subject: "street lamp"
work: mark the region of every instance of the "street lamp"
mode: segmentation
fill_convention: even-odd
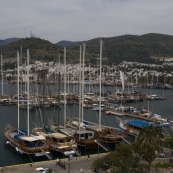
[[[72,159],[72,155],[69,155],[68,158],[69,158],[68,167],[68,173],[70,173],[70,160]]]
[[[98,159],[99,157],[99,144],[98,146]]]
[[[70,161],[69,159],[68,168],[68,173],[70,173]]]

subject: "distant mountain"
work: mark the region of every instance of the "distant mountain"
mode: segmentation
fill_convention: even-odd
[[[173,36],[169,35],[160,34],[152,33],[148,33],[150,34],[140,35],[142,36],[134,35],[123,35],[121,36],[104,38],[103,45],[103,57],[111,62],[118,63],[116,62],[129,61],[135,62],[152,63],[156,63],[157,59],[165,57],[170,58],[168,57],[173,57]],[[96,58],[95,54],[99,54],[99,42],[100,38],[94,38],[96,39],[89,40],[85,42],[87,47],[86,51],[94,55],[93,56],[92,62],[95,63],[97,58]],[[74,50],[78,50],[79,48],[80,47],[74,45],[70,47],[69,48],[69,49]]]
[[[114,63],[118,63],[123,61],[127,61],[147,63],[157,63],[159,58],[163,58],[167,57],[168,58],[173,57],[173,36],[169,35],[160,34],[152,33],[141,35],[142,36],[134,35],[126,35],[111,37],[104,38],[103,45],[103,64],[107,64],[110,65]],[[3,55],[3,58],[16,58],[16,53],[18,49],[19,51],[22,44],[23,53],[22,57],[26,57],[26,49],[29,48],[30,52],[31,61],[39,60],[48,61],[58,61],[59,52],[61,61],[63,63],[63,47],[67,47],[67,63],[79,63],[79,45],[83,43],[83,41],[72,42],[70,41],[61,41],[56,44],[53,44],[46,40],[38,38],[32,38],[27,38],[19,40],[15,42],[0,46],[0,51]],[[98,63],[98,59],[100,48],[99,43],[100,45],[100,38],[95,38],[84,42],[86,43],[86,52],[85,63],[96,64]]]
[[[0,40],[0,46],[3,45],[8,44],[14,42],[15,42],[22,39],[23,38],[7,38],[9,39]]]
[[[61,41],[55,44],[58,46],[65,47],[67,47],[72,46],[80,43],[81,42],[76,42],[68,41],[62,40],[64,41]]]

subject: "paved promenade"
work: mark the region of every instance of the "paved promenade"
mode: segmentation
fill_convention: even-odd
[[[68,159],[68,158],[61,159],[61,161],[65,162],[65,169],[56,165],[56,160],[53,160],[41,162],[36,162],[32,164],[32,168],[29,164],[16,165],[12,166],[4,167],[4,170],[1,166],[0,171],[2,173],[37,173],[37,171],[35,171],[35,168],[41,167],[46,168],[50,168],[52,169],[54,173],[81,173],[81,170],[83,170],[83,172],[82,173],[90,173],[92,172],[91,168],[94,161],[95,160],[99,157],[103,157],[106,153],[102,153],[104,154],[100,154],[90,155],[89,161],[87,156],[83,156],[77,157],[77,161],[75,156],[70,162]]]
[[[98,158],[98,155],[94,155],[90,156],[89,161],[87,156],[85,156],[77,157],[77,161],[75,156],[72,160],[69,161],[66,157],[65,159],[61,159],[62,162],[66,161],[65,162],[65,169],[56,165],[56,160],[46,162],[42,162],[33,164],[33,168],[40,167],[45,167],[52,168],[53,172],[56,173],[80,173],[81,168],[83,171],[83,173],[90,173],[91,171],[91,167],[94,160]]]

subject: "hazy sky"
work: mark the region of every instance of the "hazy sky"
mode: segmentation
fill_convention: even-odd
[[[0,0],[0,39],[4,39],[14,37],[22,38],[29,37],[31,31],[35,36],[49,41],[55,43],[62,40],[75,41],[83,41],[98,37],[110,37],[128,34],[140,35],[148,33],[159,33],[173,35],[173,0]]]

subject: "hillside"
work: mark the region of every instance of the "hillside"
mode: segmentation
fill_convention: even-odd
[[[103,54],[105,51],[105,55],[110,61],[115,62],[130,61],[134,61],[146,63],[153,63],[158,62],[155,60],[160,58],[167,57],[173,57],[173,36],[161,34],[157,34],[151,33],[152,34],[147,34],[139,36],[135,35],[124,35],[116,37],[104,38]],[[100,38],[96,38],[88,41],[86,41],[87,49],[86,49],[88,52],[98,54],[99,52],[99,42]],[[69,49],[75,50],[79,47],[74,45],[69,47]]]
[[[22,39],[23,38],[10,38],[8,39],[0,40],[0,46],[3,45],[8,44],[14,42],[15,42]]]
[[[62,40],[64,41],[61,41],[55,44],[58,46],[65,47],[67,47],[72,46],[80,43],[81,42],[76,42],[68,41]]]
[[[134,35],[123,35],[121,36],[104,38],[103,51],[103,64],[109,64],[116,63],[124,61],[134,61],[146,63],[157,63],[157,59],[162,58],[168,57],[173,57],[173,36],[160,34],[149,33],[151,34],[140,35],[142,36]],[[26,57],[26,49],[29,48],[30,52],[31,61],[39,60],[50,61],[58,61],[59,52],[61,58],[61,62],[63,62],[63,46],[66,46],[67,46],[67,63],[79,63],[79,45],[84,43],[82,42],[78,42],[62,41],[57,44],[62,46],[62,47],[53,44],[46,40],[38,38],[32,38],[27,38],[19,40],[15,42],[0,46],[0,51],[3,55],[3,58],[11,62],[12,59],[16,58],[16,54],[17,50],[21,51],[20,50],[22,44],[22,50],[23,54],[22,57]],[[101,38],[94,38],[94,39],[86,41],[86,56],[85,61],[86,63],[95,64],[97,63],[97,61],[100,49],[99,43]]]
[[[28,38],[22,39],[18,41],[5,45],[0,46],[0,52],[2,53],[4,61],[8,60],[9,61],[14,60],[12,59],[16,58],[17,51],[18,49],[20,53],[21,51],[21,44],[22,46],[22,57],[26,59],[26,55],[27,47],[30,51],[30,57],[31,61],[41,60],[48,61],[58,61],[58,57],[60,52],[60,56],[61,62],[65,61],[63,59],[64,52],[63,54],[63,48],[51,43],[48,41],[43,39],[37,38],[31,37],[33,38]],[[79,58],[79,52],[75,50],[67,50],[67,62],[72,63],[77,63]]]

